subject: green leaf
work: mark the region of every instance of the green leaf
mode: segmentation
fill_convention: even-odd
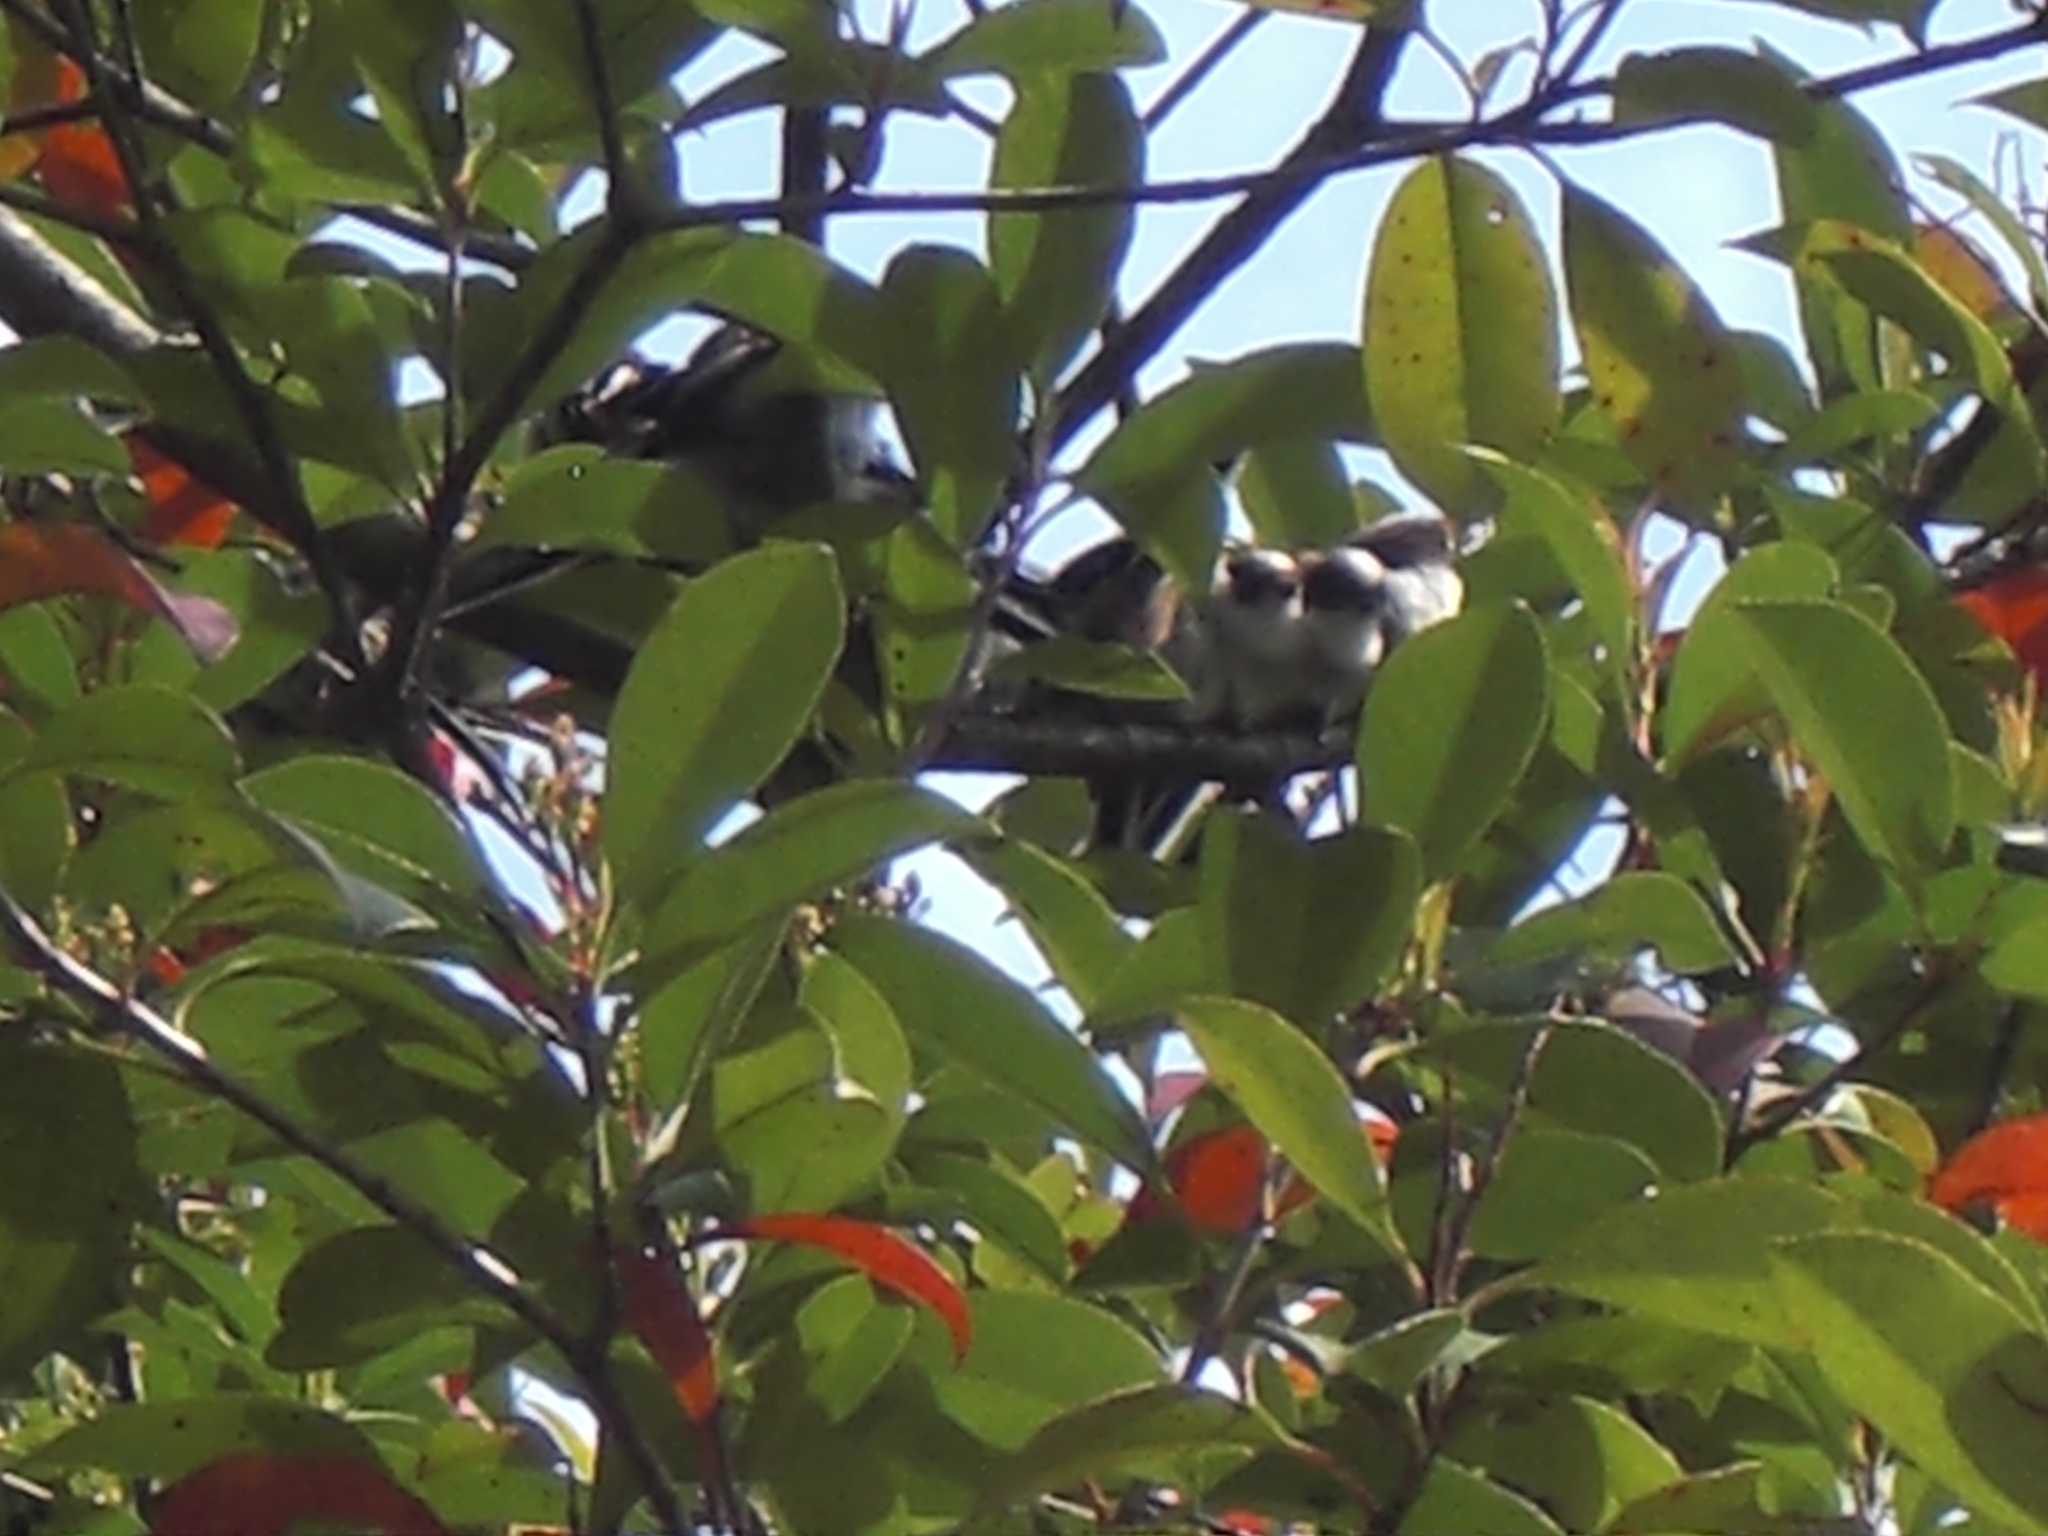
[[[22,339],[0,352],[0,398],[12,406],[18,402],[46,398],[73,400],[83,395],[113,405],[132,405],[136,398],[134,386],[122,368],[105,354],[75,336],[53,335]]]
[[[75,1331],[116,1303],[129,1223],[142,1214],[148,1191],[137,1166],[137,1134],[127,1092],[111,1057],[37,1041],[19,1027],[0,1034],[0,1163],[9,1173],[0,1184],[0,1282],[9,1301],[0,1311],[0,1371],[18,1374],[69,1343]]]
[[[170,1482],[223,1456],[235,1453],[332,1457],[377,1464],[377,1452],[363,1432],[343,1419],[303,1403],[260,1394],[225,1392],[187,1395],[159,1402],[107,1404],[96,1417],[42,1446],[24,1466],[38,1472],[97,1469],[124,1478],[152,1478]]]
[[[899,1107],[888,1107],[838,1079],[832,1037],[808,1020],[759,1047],[721,1057],[712,1069],[717,1144],[727,1166],[745,1178],[749,1204],[757,1211],[823,1211],[832,1209],[868,1184],[890,1154],[903,1117]]]
[[[1453,1309],[1436,1309],[1414,1312],[1351,1346],[1344,1358],[1344,1368],[1390,1396],[1405,1397],[1422,1378],[1468,1330],[1463,1314]]]
[[[996,510],[996,494],[1014,466],[1021,386],[1003,301],[989,273],[964,252],[934,245],[916,245],[898,254],[890,264],[882,289],[887,363],[882,372],[900,425],[916,463],[932,521],[954,546],[964,548],[980,536]]]
[[[1772,454],[1776,462],[1787,467],[1829,459],[1872,438],[1881,440],[1901,437],[1922,427],[1940,411],[1932,398],[1915,390],[1881,390],[1848,395],[1833,401],[1808,420],[1798,425]]]
[[[1544,542],[1584,605],[1588,623],[1599,649],[1592,659],[1596,665],[1620,677],[1634,652],[1637,604],[1620,538],[1611,519],[1592,499],[1548,475],[1487,456],[1478,456],[1478,462],[1507,496],[1497,520],[1503,536],[1526,531]]]
[[[1621,1409],[1590,1398],[1558,1395],[1523,1403],[1508,1400],[1463,1416],[1444,1447],[1444,1453],[1459,1462],[1481,1468],[1494,1479],[1528,1495],[1573,1531],[1601,1529],[1624,1505],[1675,1480],[1682,1470],[1673,1455]]]
[[[0,464],[12,475],[25,477],[52,473],[127,476],[131,463],[121,443],[70,400],[26,399],[8,403],[0,418]]]
[[[1108,71],[1124,66],[1160,63],[1166,57],[1165,42],[1149,17],[1136,5],[1113,11],[1087,0],[1026,0],[996,8],[977,16],[924,59],[936,73],[947,76],[1000,72],[1015,78],[1051,71]]]
[[[845,616],[834,561],[823,545],[777,545],[739,556],[692,582],[642,645],[621,691],[611,733],[610,776],[604,799],[603,844],[623,892],[643,896],[695,850],[712,824],[778,763],[811,717],[840,652]]]
[[[1877,312],[1896,322],[1925,347],[1945,358],[1954,371],[1998,407],[2007,408],[2019,398],[2005,349],[1990,328],[1934,278],[1902,247],[1858,227],[1835,220],[1819,220],[1804,229],[1800,255],[1823,262],[1850,293]]]
[[[1488,1536],[1563,1536],[1563,1529],[1534,1502],[1493,1482],[1479,1472],[1440,1455],[1431,1459],[1422,1488],[1399,1526],[1399,1536],[1470,1536],[1483,1531]]]
[[[1781,207],[1787,224],[1796,229],[1816,219],[1839,219],[1902,245],[1912,238],[1901,169],[1886,137],[1851,103],[1837,100],[1815,102],[1819,129],[1807,144],[1774,144]],[[1874,319],[1817,261],[1808,260],[1795,267],[1802,331],[1825,399],[1893,383],[1880,368]]]
[[[1577,1234],[1566,1248],[1518,1277],[1524,1285],[1567,1292],[1700,1332],[1795,1351],[1810,1348],[1811,1339],[1799,1316],[1788,1307],[1770,1266],[1773,1241],[1818,1232],[1837,1223],[1841,1206],[1818,1188],[1785,1180],[1725,1177],[1660,1192],[1655,1198],[1616,1208]]]
[[[1714,970],[1738,959],[1705,901],[1684,880],[1660,871],[1637,871],[1617,875],[1584,897],[1536,913],[1513,927],[1488,954],[1489,964],[1518,965],[1565,955],[1585,953],[1616,960],[1627,959],[1639,948],[1654,948],[1664,968],[1682,974]]]
[[[223,786],[238,769],[235,745],[217,717],[182,694],[159,688],[137,685],[105,687],[90,693],[52,719],[38,735],[28,753],[14,764],[9,776],[50,770],[68,776],[105,780],[166,799],[179,799]]]
[[[507,546],[556,550],[585,549],[707,563],[732,551],[726,508],[711,485],[686,467],[606,457],[597,448],[581,444],[552,448],[522,463],[507,479],[502,503],[492,511],[464,553],[483,578],[491,564],[477,557],[487,550]]]
[[[468,1278],[411,1232],[393,1225],[347,1229],[309,1247],[284,1277],[277,1304],[282,1327],[265,1352],[266,1361],[281,1370],[301,1372],[341,1367],[369,1360],[451,1320],[505,1326],[511,1322],[500,1306],[483,1298]]]
[[[1335,443],[1325,437],[1270,438],[1251,449],[1240,464],[1235,484],[1240,504],[1259,544],[1278,549],[1324,548],[1349,538],[1361,525],[1361,506]]]
[[[1158,1354],[1133,1327],[1096,1307],[1057,1296],[1039,1296],[1017,1291],[977,1290],[969,1294],[974,1343],[958,1367],[933,1383],[939,1406],[980,1439],[1003,1450],[1016,1451],[1055,1418],[1115,1394],[1158,1386],[1164,1373]]]
[[[911,1036],[980,1077],[1023,1099],[1087,1142],[1134,1169],[1148,1170],[1154,1158],[1146,1127],[1092,1052],[1019,986],[978,955],[952,940],[904,922],[857,915],[840,921],[830,932],[829,944],[877,986]]]
[[[1031,1265],[1041,1280],[1061,1284],[1070,1269],[1065,1237],[1052,1212],[1027,1183],[997,1164],[949,1152],[927,1151],[908,1158],[908,1171],[920,1182],[957,1199],[957,1212],[979,1232],[984,1241],[992,1240]],[[985,1269],[985,1256],[977,1249],[976,1269]],[[977,1344],[983,1338],[976,1323]]]
[[[1744,633],[1756,671],[1796,740],[1832,786],[1850,822],[1872,854],[1908,876],[1928,870],[1943,856],[1955,828],[1953,769],[1947,749],[1949,731],[1931,689],[1894,641],[1854,610],[1828,602],[1757,602],[1735,604],[1729,618]]]
[[[1098,207],[1035,213],[990,215],[988,233],[991,269],[1013,339],[1012,350],[1038,379],[1055,379],[1104,315],[1131,239],[1135,213],[1128,203],[1109,202]],[[1124,78],[1117,75],[1090,73],[1029,75],[1018,80],[1018,96],[998,135],[991,182],[996,189],[1053,186],[1134,186],[1143,181],[1144,141]]]
[[[1612,1137],[1521,1126],[1506,1141],[1468,1233],[1473,1254],[1509,1262],[1540,1259],[1556,1250],[1584,1225],[1604,1211],[1641,1195],[1658,1181],[1658,1170],[1648,1157],[1628,1143]]]
[[[1681,642],[1673,663],[1669,693],[1658,720],[1666,765],[1684,765],[1734,731],[1744,728],[1769,711],[1769,701],[1755,672],[1746,642],[1727,616],[1739,599],[1824,599],[1836,590],[1840,580],[1833,560],[1814,543],[1789,539],[1746,550],[1708,595]]]
[[[386,765],[359,758],[308,753],[243,778],[240,788],[256,805],[287,818],[322,841],[340,861],[368,877],[400,888],[421,883],[472,902],[482,901],[490,878],[466,831],[442,803],[414,779]]]
[[[1456,1091],[1469,1097],[1481,1117],[1502,1113],[1536,1029],[1548,1027],[1548,1037],[1527,1085],[1520,1123],[1532,1128],[1615,1138],[1647,1156],[1662,1181],[1674,1182],[1706,1179],[1720,1168],[1723,1127],[1715,1103],[1688,1071],[1671,1058],[1602,1021],[1486,1021],[1447,1031],[1414,1051],[1409,1059],[1445,1068]]]
[[[667,1111],[687,1108],[707,1070],[754,1003],[781,952],[787,924],[778,918],[764,921],[697,961],[653,990],[640,1007],[637,1020],[643,1083],[653,1103]]]
[[[1615,72],[1614,119],[1623,122],[1662,122],[1704,117],[1718,120],[1770,140],[1797,145],[1809,142],[1819,129],[1815,107],[1794,78],[1768,57],[1735,48],[1716,46],[1695,46],[1627,56]]]
[[[1564,254],[1574,320],[1595,400],[1614,425],[1624,452],[1648,477],[1655,491],[1681,506],[1695,505],[1725,489],[1739,468],[1744,395],[1741,371],[1730,338],[1702,292],[1650,234],[1626,216],[1583,190],[1567,185],[1564,203]]]
[[[1190,998],[1178,1005],[1176,1016],[1202,1056],[1213,1082],[1326,1199],[1362,1228],[1393,1245],[1387,1227],[1385,1190],[1349,1090],[1334,1066],[1308,1036],[1275,1013],[1252,1003],[1226,998]]]
[[[930,790],[892,780],[861,780],[829,786],[780,805],[722,845],[685,865],[663,894],[648,923],[644,946],[657,970],[726,942],[761,920],[785,913],[799,903],[866,874],[890,859],[935,841],[963,839],[986,833],[988,824]]]
[[[1112,432],[1076,475],[1077,489],[1097,498],[1191,590],[1206,590],[1222,533],[1221,501],[1201,496],[1201,488],[1213,486],[1213,465],[1233,459],[1248,448],[1270,439],[1329,438],[1371,442],[1374,433],[1366,403],[1360,349],[1334,343],[1300,343],[1272,347],[1203,369],[1146,402]]]
[[[1137,946],[1100,892],[1083,878],[1074,865],[1026,842],[982,840],[959,849],[965,862],[1004,895],[1059,979],[1083,1009],[1092,1008],[1113,975]]]
[[[370,466],[384,483],[394,488],[410,487],[420,471],[419,458],[398,407],[394,390],[395,366],[360,281],[337,277],[307,277],[279,283],[247,295],[285,359],[288,375],[310,384],[317,395],[321,431],[348,445],[340,461]]]
[[[1244,1453],[1287,1446],[1287,1437],[1262,1411],[1188,1386],[1168,1385],[1121,1393],[1087,1405],[1050,1422],[1001,1465],[982,1495],[982,1510],[989,1515],[1043,1490],[1070,1485],[1085,1479],[1193,1454],[1235,1450]]]
[[[1549,711],[1549,671],[1543,634],[1526,608],[1486,604],[1417,635],[1396,650],[1380,670],[1369,693],[1360,730],[1358,757],[1362,800],[1369,819],[1408,831],[1421,850],[1425,877],[1433,882],[1452,873],[1468,848],[1503,809],[1546,730]]]
[[[2006,1303],[1932,1248],[1910,1240],[1866,1232],[1826,1232],[1793,1238],[1776,1246],[1772,1264],[1787,1312],[1800,1320],[1804,1343],[1832,1389],[1928,1472],[1996,1519],[2030,1529],[2048,1521],[2048,1466],[2039,1453],[2041,1416],[2048,1399],[2048,1344]]]
[[[1205,950],[1219,963],[1209,968],[1214,982],[1230,993],[1263,1003],[1303,1025],[1313,1026],[1370,997],[1387,980],[1408,938],[1422,885],[1420,861],[1411,839],[1397,831],[1365,826],[1311,841],[1271,816],[1213,815],[1205,825],[1200,871],[1200,910]]]
[[[1476,163],[1444,155],[1421,162],[1395,192],[1375,241],[1364,307],[1364,368],[1371,409],[1397,466],[1459,521],[1490,511],[1487,483],[1460,449],[1468,443],[1495,447],[1512,459],[1529,461],[1537,455],[1561,419],[1557,301],[1545,255],[1528,211],[1501,175]]]

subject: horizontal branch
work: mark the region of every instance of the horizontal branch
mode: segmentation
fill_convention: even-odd
[[[1301,733],[1239,734],[1218,729],[1166,724],[1083,721],[1050,717],[1033,718],[966,713],[957,718],[925,765],[937,769],[1081,776],[1108,774],[1170,775],[1195,780],[1241,783],[1270,782],[1302,771],[1339,766],[1350,758],[1354,742],[1347,732],[1318,738]]]

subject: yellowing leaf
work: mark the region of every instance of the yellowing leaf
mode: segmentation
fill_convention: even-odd
[[[1482,516],[1499,497],[1491,483],[1460,449],[1482,443],[1518,460],[1532,459],[1559,421],[1557,300],[1533,222],[1507,182],[1483,166],[1443,156],[1418,165],[1394,195],[1376,240],[1365,301],[1364,358],[1367,395],[1388,449],[1401,469],[1455,516]]]
[[[1744,392],[1738,362],[1728,334],[1699,289],[1645,229],[1583,190],[1567,187],[1564,202],[1565,263],[1575,324],[1596,401],[1614,422],[1623,450],[1667,500],[1689,506],[1710,499],[1728,484],[1737,468]]]

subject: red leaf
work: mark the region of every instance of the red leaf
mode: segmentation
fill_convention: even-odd
[[[620,1250],[616,1256],[617,1271],[622,1283],[625,1320],[667,1376],[688,1419],[700,1428],[712,1419],[719,1402],[715,1363],[710,1337],[676,1266],[666,1258],[634,1250]]]
[[[216,549],[227,534],[237,506],[192,476],[183,465],[161,454],[144,437],[131,433],[123,439],[137,477],[142,483],[149,511],[141,534],[150,542],[204,549]]]
[[[956,1358],[964,1357],[971,1343],[971,1324],[964,1295],[946,1272],[925,1252],[890,1229],[872,1223],[834,1215],[789,1213],[761,1216],[723,1228],[721,1235],[801,1243],[831,1251],[867,1273],[873,1281],[929,1307],[937,1313],[952,1334]]]
[[[2030,673],[2048,684],[2048,568],[2030,566],[2005,573],[1958,595],[1956,601],[1991,634],[2004,641]]]
[[[0,526],[0,610],[58,595],[91,593],[109,596],[169,622],[201,661],[212,662],[227,652],[237,637],[237,625],[227,609],[209,598],[166,591],[115,542],[95,527],[74,523],[47,523],[18,520]]]
[[[1990,1204],[2009,1225],[2048,1242],[2048,1114],[2034,1114],[1996,1124],[1968,1141],[1931,1176],[1927,1196],[1936,1204],[1953,1211],[1981,1202]]]
[[[283,1536],[294,1525],[305,1522],[394,1536],[447,1536],[447,1530],[424,1503],[396,1486],[376,1462],[346,1458],[242,1453],[223,1457],[183,1477],[166,1490],[153,1508],[150,1529],[154,1536]]]
[[[105,215],[124,212],[131,201],[127,180],[117,153],[107,133],[98,123],[86,121],[55,125],[47,131],[35,171],[52,198],[59,203],[81,211]]]
[[[1270,1148],[1265,1136],[1249,1125],[1236,1125],[1194,1136],[1174,1147],[1164,1159],[1165,1172],[1192,1226],[1203,1232],[1218,1235],[1237,1235],[1262,1218]]]

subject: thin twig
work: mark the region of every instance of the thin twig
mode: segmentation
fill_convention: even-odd
[[[1623,0],[1602,0],[1598,10],[1560,69],[1555,74],[1545,73],[1543,83],[1559,82],[1568,87],[1574,82],[1607,32],[1618,18],[1622,8]]]
[[[1994,1119],[2005,1091],[2020,1039],[2025,1027],[2025,1004],[2010,999],[2001,1011],[1977,1108],[1967,1129],[1973,1135],[1988,1127]]]
[[[1767,1140],[1801,1117],[1816,1110],[1856,1071],[1865,1067],[1900,1038],[1949,985],[1953,977],[1948,967],[1932,963],[1919,986],[1893,1019],[1801,1091],[1774,1104],[1750,1126],[1732,1125],[1724,1164],[1730,1168],[1748,1148]]]
[[[1466,1247],[1474,1220],[1499,1167],[1510,1140],[1528,1106],[1530,1091],[1538,1064],[1554,1030],[1546,1021],[1535,1029],[1517,1065],[1500,1118],[1491,1135],[1484,1155],[1475,1168],[1472,1187],[1454,1206],[1431,1259],[1431,1305],[1442,1306],[1454,1305],[1459,1277],[1467,1260]]]
[[[1178,76],[1168,84],[1142,114],[1141,123],[1148,136],[1218,67],[1241,42],[1260,26],[1270,13],[1260,9],[1247,9],[1235,18],[1205,46]]]
[[[1236,1244],[1229,1266],[1193,1339],[1181,1375],[1183,1383],[1193,1383],[1204,1368],[1220,1351],[1230,1332],[1231,1321],[1267,1236],[1268,1224],[1263,1218],[1255,1218]]]
[[[607,196],[615,210],[635,196],[634,184],[622,137],[618,104],[613,88],[608,58],[604,52],[602,32],[594,0],[571,0],[584,53],[585,75],[597,124],[608,181]]]

